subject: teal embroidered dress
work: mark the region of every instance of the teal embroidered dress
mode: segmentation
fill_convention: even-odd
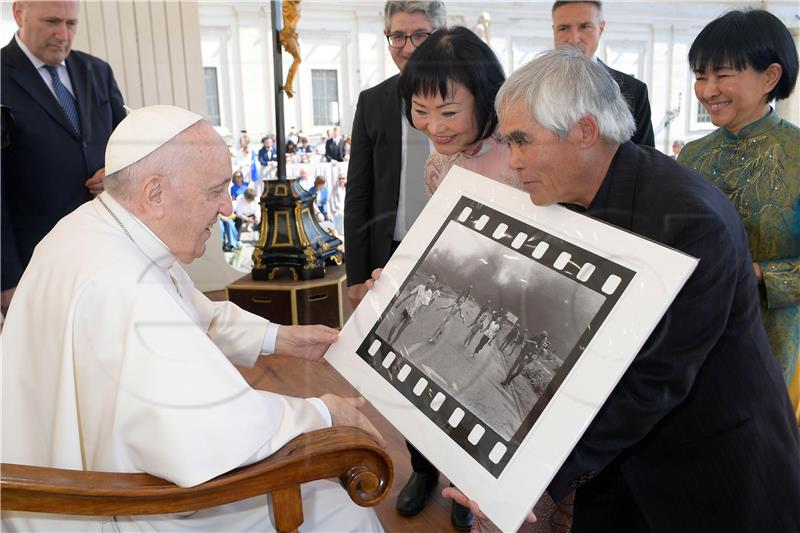
[[[760,286],[762,315],[773,353],[780,365],[788,385],[797,364],[800,347],[800,128],[782,119],[772,110],[767,115],[742,129],[735,135],[722,127],[705,137],[687,144],[681,152],[678,160],[713,181],[733,202],[741,217],[748,235],[751,254],[763,273],[764,284]]]

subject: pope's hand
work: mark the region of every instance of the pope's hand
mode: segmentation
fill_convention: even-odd
[[[330,412],[333,426],[348,426],[360,428],[370,434],[378,443],[382,447],[386,447],[386,442],[382,436],[370,421],[359,409],[363,408],[366,404],[365,398],[344,398],[331,394],[324,394],[320,398],[326,405]]]
[[[442,496],[453,499],[453,500],[461,505],[469,508],[475,517],[482,519],[486,517],[481,511],[476,501],[471,500],[455,487],[447,487],[442,492]],[[526,521],[532,523],[538,521],[532,511],[527,514]]]
[[[374,286],[375,282],[379,280],[382,272],[382,268],[378,268],[372,271],[371,278],[364,283],[368,290],[371,290]]]
[[[275,350],[273,353],[316,361],[320,360],[330,345],[338,339],[339,332],[332,328],[320,325],[304,326],[282,326],[278,328]]]

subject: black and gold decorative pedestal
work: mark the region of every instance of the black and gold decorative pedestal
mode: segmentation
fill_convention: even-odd
[[[260,200],[262,213],[259,241],[253,253],[254,266],[251,277],[255,280],[272,280],[280,268],[290,269],[295,280],[305,280],[321,278],[325,275],[325,261],[341,266],[342,260],[342,253],[339,247],[343,242],[335,236],[334,231],[327,232],[319,225],[313,209],[315,194],[302,188],[297,178],[265,181],[265,191]]]
[[[325,277],[320,279],[302,281],[292,280],[287,272],[280,272],[276,279],[270,281],[252,280],[245,276],[226,287],[226,298],[244,309],[279,324],[298,325],[321,324],[340,329],[344,322],[344,311],[343,307],[346,277],[343,266],[332,265],[328,268]]]

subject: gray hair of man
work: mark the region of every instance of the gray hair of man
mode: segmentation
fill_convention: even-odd
[[[390,31],[391,17],[397,13],[410,13],[419,12],[423,13],[435,30],[446,26],[447,22],[446,18],[447,14],[444,2],[438,1],[416,1],[390,0],[385,3],[384,12],[385,33]]]
[[[496,95],[495,103],[498,114],[502,118],[511,107],[522,105],[521,110],[531,117],[541,126],[551,131],[563,140],[578,121],[586,115],[594,117],[600,137],[609,142],[621,144],[629,140],[635,130],[635,123],[629,107],[622,96],[618,85],[603,66],[585,57],[578,49],[560,48],[555,50],[544,52],[509,76]]]

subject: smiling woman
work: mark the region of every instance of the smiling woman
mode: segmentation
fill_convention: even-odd
[[[791,34],[778,18],[766,11],[732,11],[708,24],[697,37],[689,52],[689,61],[696,76],[695,93],[718,129],[706,137],[688,144],[680,153],[679,160],[704,175],[722,189],[735,205],[747,230],[755,274],[760,284],[762,316],[773,353],[781,365],[797,415],[800,421],[800,375],[797,371],[797,361],[800,348],[800,152],[800,129],[777,115],[769,105],[769,101],[788,98],[794,88],[798,73],[798,56]]]
[[[436,31],[422,43],[406,65],[400,78],[398,89],[403,101],[405,114],[410,123],[428,137],[436,151],[428,157],[425,172],[425,187],[429,195],[434,192],[443,178],[454,164],[510,185],[518,186],[515,175],[508,167],[509,149],[499,141],[497,130],[498,119],[494,107],[494,97],[505,79],[502,67],[491,48],[469,29],[461,26]]]

